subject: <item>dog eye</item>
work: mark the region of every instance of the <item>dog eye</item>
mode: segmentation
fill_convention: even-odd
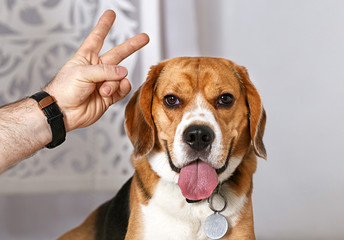
[[[166,106],[171,108],[172,107],[179,107],[181,104],[181,100],[176,96],[172,95],[168,95],[164,97],[164,102]]]
[[[232,106],[234,102],[234,98],[232,94],[227,93],[225,94],[224,94],[218,97],[217,102],[216,100],[216,105],[219,107],[223,106],[224,107],[228,107]]]

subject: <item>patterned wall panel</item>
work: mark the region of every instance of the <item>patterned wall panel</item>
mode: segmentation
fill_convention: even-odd
[[[0,105],[15,101],[38,91],[55,76],[58,70],[73,54],[96,23],[100,15],[107,9],[113,9],[118,14],[115,26],[111,31],[105,42],[103,49],[107,50],[137,33],[138,29],[138,1],[120,0],[1,0],[0,6]],[[29,159],[24,161],[0,175],[0,193],[23,192],[69,191],[92,190],[116,190],[133,172],[129,158],[132,147],[125,134],[123,126],[126,99],[112,106],[98,122],[90,127],[70,132],[65,143],[54,150],[43,149]],[[135,54],[120,64],[127,67],[129,71],[129,79],[137,86],[142,79],[137,78],[135,83],[132,78],[138,75],[138,54]]]

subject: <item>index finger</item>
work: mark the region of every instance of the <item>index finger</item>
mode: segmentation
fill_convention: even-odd
[[[100,18],[97,24],[82,44],[78,51],[83,56],[90,52],[94,52],[98,55],[103,45],[104,41],[112,26],[116,17],[116,16],[115,12],[111,10],[106,10]]]
[[[113,48],[104,54],[100,57],[103,64],[113,64],[117,65],[118,64],[133,53],[145,46],[149,41],[149,37],[146,33],[141,33],[127,40],[121,44]]]

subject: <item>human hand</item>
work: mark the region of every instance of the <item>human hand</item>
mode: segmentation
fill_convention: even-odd
[[[137,35],[117,46],[100,56],[99,53],[103,45],[104,40],[113,24],[116,14],[111,10],[107,10],[101,17],[98,23],[83,43],[77,52],[61,69],[54,79],[43,89],[56,99],[57,103],[64,115],[64,119],[66,131],[70,131],[77,128],[87,127],[97,121],[111,105],[125,97],[131,91],[131,85],[128,79],[125,78],[127,74],[127,70],[123,67],[117,66],[121,61],[144,46],[149,42],[149,36],[143,33]]]

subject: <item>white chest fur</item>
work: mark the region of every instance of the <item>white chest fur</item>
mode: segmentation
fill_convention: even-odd
[[[207,200],[199,203],[188,204],[182,195],[178,185],[164,180],[160,180],[154,193],[152,198],[147,206],[142,205],[142,209],[144,224],[144,233],[143,240],[149,240],[161,239],[170,240],[186,240],[195,239],[199,240],[208,239],[205,234],[203,228],[204,222],[207,217],[213,213],[208,206]],[[228,200],[228,206],[221,214],[225,216],[230,226],[234,226],[246,201],[246,196],[236,196],[232,191],[228,190],[222,194],[224,194]]]

